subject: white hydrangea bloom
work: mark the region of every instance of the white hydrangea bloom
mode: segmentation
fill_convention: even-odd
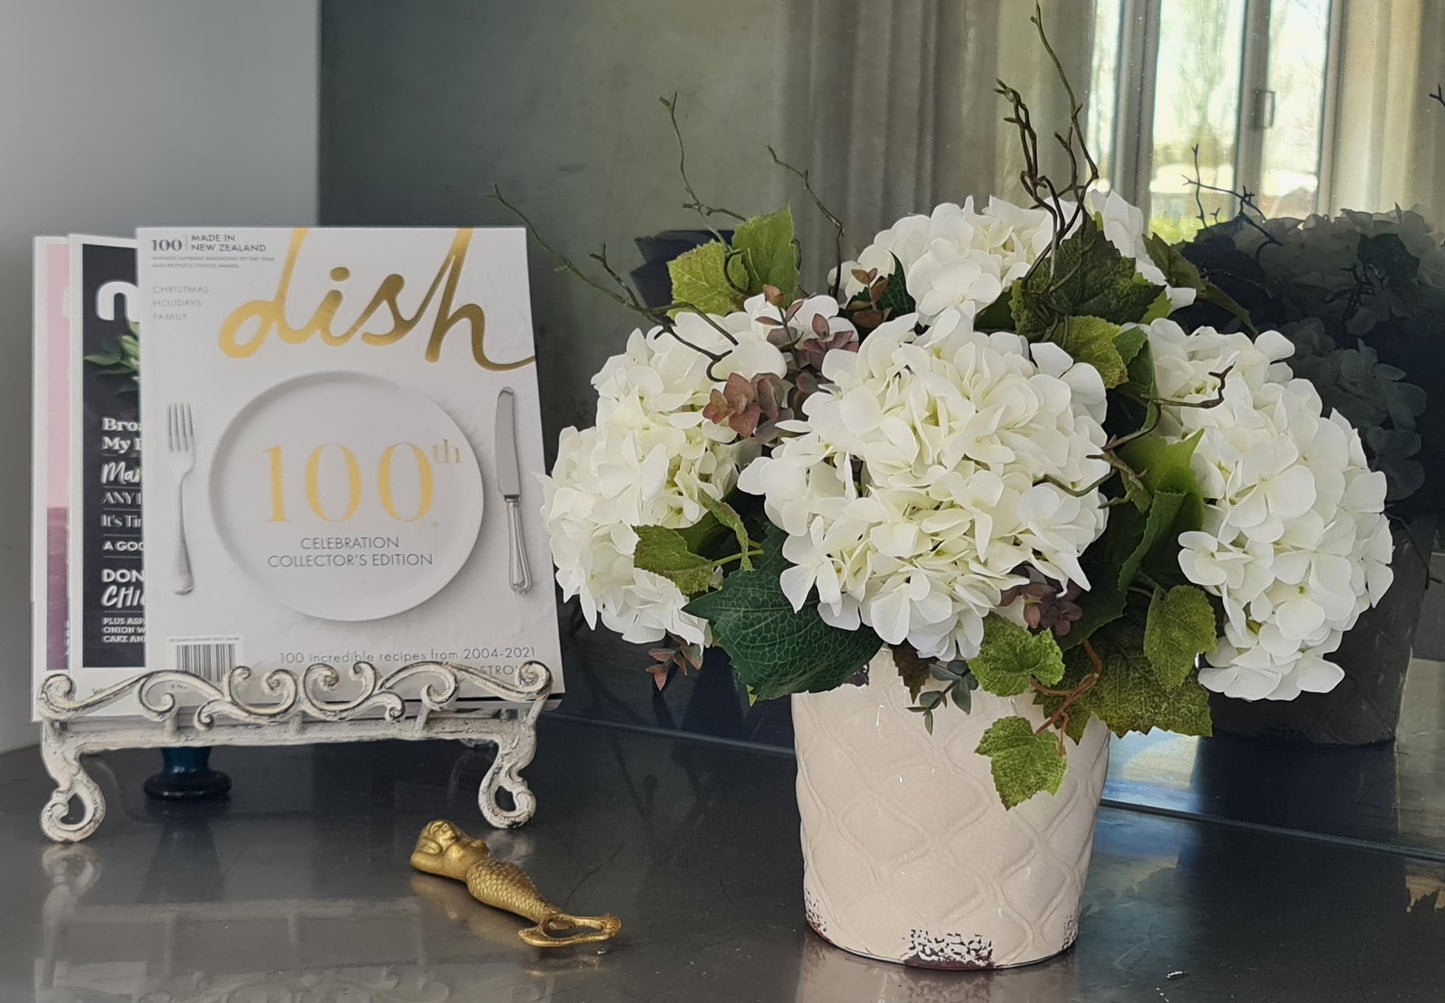
[[[1053,233],[1051,217],[1044,209],[1027,209],[997,198],[990,198],[987,209],[975,211],[971,197],[961,206],[949,202],[938,206],[930,216],[909,215],[878,234],[857,260],[843,263],[841,293],[848,301],[865,289],[853,272],[876,271],[879,276],[892,275],[895,256],[904,271],[908,291],[923,322],[928,324],[951,306],[971,317],[996,300],[1002,291],[1027,272],[1035,260],[1049,247]],[[1090,191],[1085,203],[1099,221],[1105,237],[1125,256],[1134,259],[1139,276],[1166,289],[1174,310],[1194,302],[1194,289],[1169,287],[1162,272],[1151,260],[1145,242],[1147,233],[1143,212],[1114,192]],[[1076,203],[1065,201],[1060,204],[1066,214],[1072,213]]]
[[[752,441],[739,442],[732,428],[706,420],[701,412],[729,374],[785,373],[787,367],[781,352],[767,341],[768,328],[760,319],[768,305],[757,296],[743,310],[721,318],[682,313],[675,323],[679,335],[692,345],[726,356],[708,374],[709,358],[660,328],[631,334],[625,353],[611,357],[592,380],[598,396],[595,428],[563,430],[552,475],[542,478],[544,519],[564,597],[579,596],[589,625],[598,620],[630,642],[648,642],[671,633],[692,644],[708,643],[706,620],[682,612],[687,599],[669,579],[633,566],[637,525],[683,528],[697,523],[706,512],[700,496],[722,499],[734,486],[738,471],[756,452]]]
[[[936,207],[930,216],[909,215],[878,234],[857,260],[842,265],[842,295],[847,301],[865,288],[853,272],[876,270],[881,277],[893,274],[895,256],[904,270],[908,291],[915,301],[920,319],[929,324],[947,308],[956,308],[970,316],[992,303],[1009,284],[1022,276],[1052,241],[1052,223],[1046,211],[1026,209],[993,197],[984,211],[975,211],[971,196],[962,206],[947,202]]]
[[[1188,335],[1172,321],[1160,320],[1149,329],[1161,398],[1206,402],[1219,394],[1215,374],[1228,370],[1221,405],[1204,408],[1165,407],[1159,432],[1177,440],[1201,433],[1191,464],[1208,504],[1202,530],[1181,534],[1179,564],[1189,580],[1222,599],[1226,615],[1225,630],[1199,679],[1207,688],[1245,699],[1292,699],[1303,691],[1328,692],[1344,673],[1326,658],[1364,610],[1379,600],[1391,583],[1391,537],[1384,512],[1385,475],[1369,471],[1358,434],[1338,412],[1324,418],[1319,396],[1310,382],[1294,378],[1284,361],[1294,349],[1281,334],[1266,331],[1253,342],[1244,334],[1220,334],[1206,327]]]
[[[828,384],[804,403],[807,422],[790,423],[797,434],[743,470],[740,488],[764,496],[768,517],[789,534],[782,553],[794,566],[783,574],[780,586],[797,609],[816,588],[824,621],[846,629],[867,623],[889,644],[908,640],[926,657],[971,657],[980,649],[984,617],[996,608],[1004,590],[1028,580],[1015,570],[1026,564],[1059,581],[1089,586],[1078,559],[1104,529],[1106,514],[1098,491],[1072,495],[1103,478],[1109,468],[1098,456],[1106,437],[1091,408],[1101,408],[1105,390],[1097,372],[1046,346],[1029,346],[1015,334],[978,334],[965,314],[951,308],[923,335],[914,334],[915,315],[894,319],[874,330],[856,353],[830,352],[823,364]]]

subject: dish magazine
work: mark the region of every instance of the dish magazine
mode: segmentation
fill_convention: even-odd
[[[259,670],[371,662],[382,676],[415,660],[457,661],[508,677],[528,658],[548,664],[562,690],[560,648],[546,537],[538,514],[543,452],[523,234],[521,229],[235,229],[157,228],[139,230],[141,288],[145,299],[141,423],[148,430],[149,484],[142,509],[148,585],[146,663],[191,671],[216,681],[236,663]]]

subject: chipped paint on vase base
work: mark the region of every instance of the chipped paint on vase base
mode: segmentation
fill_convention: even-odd
[[[934,734],[928,735],[899,676],[887,647],[869,664],[869,684],[792,697],[799,771],[797,785],[805,866],[804,897],[809,925],[825,940],[851,953],[917,967],[970,970],[1028,965],[1064,951],[1076,940],[1080,900],[1091,854],[1095,818],[1108,762],[1107,730],[1092,720],[1078,746],[1066,739],[1070,767],[1057,796],[1044,793],[1006,812],[993,786],[989,760],[973,752],[984,731],[999,718],[1019,714],[1040,725],[1044,718],[1029,694],[1007,699],[975,691],[970,714],[949,706],[936,712]]]

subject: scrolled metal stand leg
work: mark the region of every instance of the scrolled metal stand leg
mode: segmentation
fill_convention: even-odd
[[[551,673],[546,665],[531,661],[522,666],[518,674],[518,681],[532,697],[526,713],[512,720],[495,722],[495,733],[484,737],[496,743],[497,749],[496,759],[484,777],[478,795],[479,808],[486,821],[497,828],[516,828],[530,820],[536,812],[537,799],[520,773],[534,758],[537,740],[537,722],[551,691]],[[505,789],[513,801],[513,809],[504,809],[497,803],[497,792]]]
[[[520,775],[520,771],[530,764],[535,754],[536,739],[532,724],[514,723],[520,725],[505,735],[498,736],[496,759],[484,777],[479,791],[478,802],[482,814],[488,823],[498,828],[516,828],[530,820],[536,812],[537,800],[526,781]],[[498,790],[506,790],[512,799],[513,809],[504,809],[497,801]]]
[[[106,807],[102,792],[80,763],[81,748],[67,738],[65,724],[49,719],[43,723],[41,752],[47,771],[57,786],[41,812],[40,826],[47,837],[58,842],[75,842],[85,839],[97,829],[105,817]],[[65,821],[74,799],[79,801],[81,812],[80,818],[71,822]]]

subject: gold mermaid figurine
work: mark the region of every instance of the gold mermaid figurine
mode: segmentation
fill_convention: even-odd
[[[519,931],[519,937],[527,944],[538,947],[564,946],[608,940],[621,931],[621,921],[610,914],[594,917],[569,915],[543,899],[534,884],[520,868],[510,862],[493,859],[485,841],[471,838],[453,823],[436,819],[422,830],[410,859],[411,866],[420,871],[464,882],[472,897],[487,905],[514,913],[532,921],[536,925]]]

